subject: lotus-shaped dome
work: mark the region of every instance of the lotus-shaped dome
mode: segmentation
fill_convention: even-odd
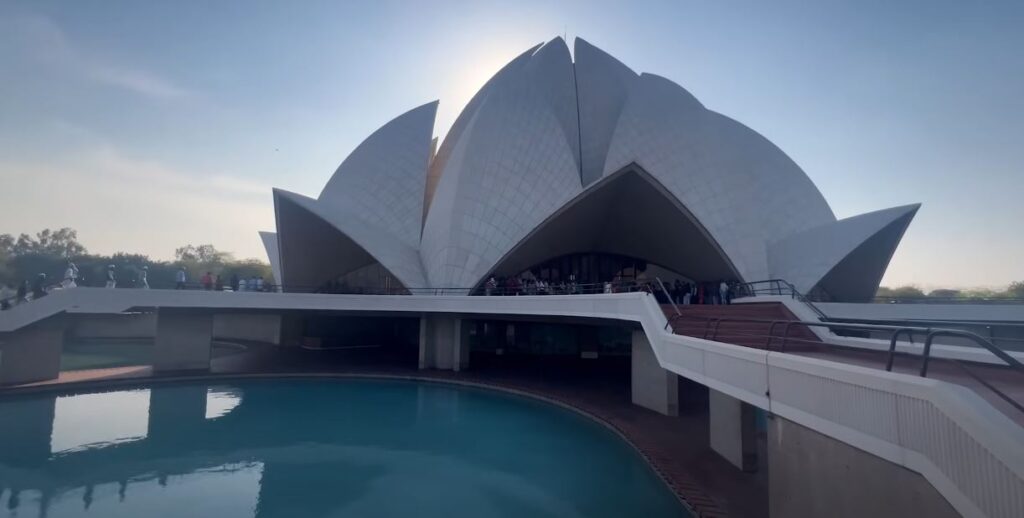
[[[517,56],[486,83],[461,112],[438,149],[433,133],[436,100],[399,116],[368,137],[342,163],[316,199],[275,189],[276,233],[261,233],[277,277],[286,289],[309,290],[330,282],[396,289],[441,288],[466,293],[493,275],[573,275],[594,279],[653,266],[692,281],[787,279],[803,291],[819,290],[836,300],[863,300],[873,295],[895,248],[919,206],[898,207],[837,221],[826,201],[804,172],[776,146],[743,124],[708,109],[682,87],[660,76],[636,72],[580,38],[575,40],[575,61],[560,37]]]

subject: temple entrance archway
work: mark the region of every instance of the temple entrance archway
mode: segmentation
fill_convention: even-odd
[[[527,271],[539,276],[562,258],[568,258],[566,266],[558,269],[560,275],[565,275],[567,267],[579,279],[587,278],[599,282],[616,280],[599,278],[604,273],[614,273],[616,264],[654,265],[696,282],[741,281],[742,277],[720,247],[695,217],[655,179],[635,163],[599,181],[546,220],[504,256],[480,282],[485,282],[490,276],[503,277],[519,275]]]

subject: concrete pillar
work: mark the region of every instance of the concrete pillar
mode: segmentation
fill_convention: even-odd
[[[742,471],[752,472],[757,470],[756,416],[754,407],[735,398],[713,389],[709,389],[709,441],[712,449]]]
[[[458,371],[468,366],[469,356],[469,343],[466,336],[462,319],[451,315],[437,315],[427,314],[422,316],[420,320],[419,353],[419,369],[426,369],[432,368],[444,370],[453,370]]]
[[[40,322],[14,332],[5,337],[0,348],[0,385],[15,385],[55,379],[59,376],[61,355],[64,343],[65,325],[62,320]]]
[[[643,330],[634,330],[632,334],[631,373],[631,391],[633,404],[644,407],[662,414],[672,416],[678,415],[678,380],[675,374],[662,368],[658,362],[651,345]]]
[[[208,370],[210,366],[211,342],[213,327],[213,315],[209,313],[193,312],[180,312],[161,309],[157,313],[157,326],[153,365],[154,371],[199,370]]]
[[[289,347],[297,347],[302,345],[304,334],[304,320],[300,315],[294,314],[281,314],[280,333],[280,337],[277,345]]]

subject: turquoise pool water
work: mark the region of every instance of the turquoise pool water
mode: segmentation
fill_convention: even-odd
[[[555,516],[560,517],[689,516],[673,495],[633,449],[607,429],[575,413],[545,403],[489,391],[425,383],[366,380],[263,380],[214,384],[158,384],[141,389],[0,399],[0,516],[96,517],[393,517],[482,517]]]

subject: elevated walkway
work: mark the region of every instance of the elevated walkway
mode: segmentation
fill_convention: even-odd
[[[763,350],[771,350],[874,369],[885,369],[889,356],[887,352],[860,347],[852,340],[833,338],[826,328],[820,336],[807,326],[793,325],[785,337],[780,322],[799,320],[786,305],[778,301],[767,301],[727,305],[694,305],[678,306],[680,316],[671,305],[661,305],[674,333]],[[1002,365],[991,363],[966,363],[947,358],[932,358],[929,363],[928,377],[956,384],[971,389],[995,408],[1020,425],[1024,427],[1024,376]],[[919,377],[922,360],[921,355],[902,352],[895,356],[891,371]]]
[[[1024,517],[1024,429],[967,386],[858,365],[856,361],[840,361],[808,351],[780,352],[772,346],[757,348],[711,340],[671,332],[663,309],[648,293],[507,297],[339,295],[197,292],[158,290],[112,290],[80,288],[53,293],[46,298],[0,313],[0,348],[7,348],[23,330],[57,318],[80,315],[120,313],[140,309],[170,310],[214,314],[230,312],[277,314],[301,312],[416,316],[451,315],[453,319],[481,316],[538,317],[565,320],[599,320],[625,322],[635,326],[634,346],[650,349],[656,366],[704,385],[720,393],[766,411],[922,475],[959,513],[965,516]],[[738,341],[740,332],[754,330],[729,330]],[[728,311],[777,311],[769,308]]]

